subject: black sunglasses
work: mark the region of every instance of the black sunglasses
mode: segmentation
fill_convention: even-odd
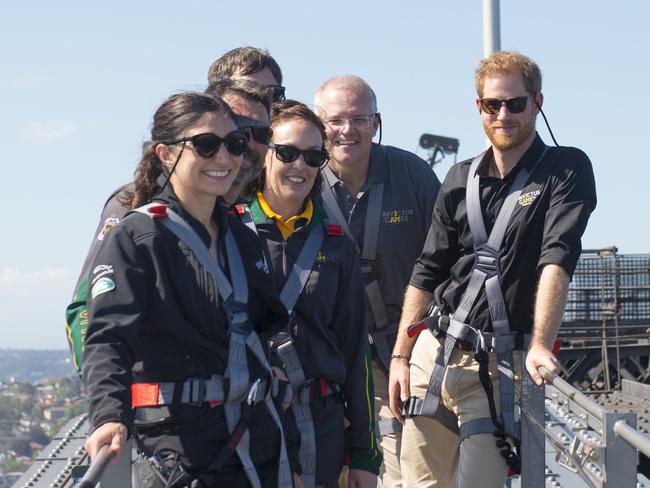
[[[169,145],[190,142],[199,156],[206,159],[212,158],[218,152],[222,142],[224,143],[229,153],[234,156],[240,156],[247,150],[249,137],[243,130],[236,130],[229,133],[222,138],[213,133],[203,133],[173,141],[163,143]]]
[[[268,126],[262,124],[258,121],[245,116],[236,116],[236,122],[239,128],[245,130],[249,131],[253,139],[257,142],[264,145],[268,145],[272,137],[272,129]]]
[[[504,100],[493,98],[486,98],[480,99],[480,104],[483,111],[493,115],[498,114],[503,104],[504,104],[509,112],[513,114],[517,114],[523,112],[526,108],[529,96],[524,96],[520,97],[517,97]]]
[[[293,162],[302,154],[306,164],[311,167],[318,168],[324,165],[329,159],[329,153],[325,150],[319,150],[313,149],[305,150],[301,150],[295,147],[288,145],[274,144],[270,144],[269,147],[275,150],[276,157],[283,163],[289,163]]]
[[[265,86],[271,93],[271,97],[272,95],[273,102],[282,101],[286,99],[285,92],[285,87],[281,85],[265,85]]]

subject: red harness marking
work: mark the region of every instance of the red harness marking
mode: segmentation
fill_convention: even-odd
[[[132,400],[132,408],[155,406],[158,406],[159,384],[139,383],[141,384],[132,384],[131,388]]]

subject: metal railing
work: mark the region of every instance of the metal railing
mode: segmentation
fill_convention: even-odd
[[[630,487],[636,486],[638,450],[648,456],[650,452],[650,440],[636,430],[637,414],[608,411],[555,374],[542,367],[539,371],[549,384],[545,389],[546,422],[539,420],[539,407],[525,395],[527,373],[523,375],[522,390],[522,444],[525,452],[531,449],[530,442],[537,449],[543,449],[545,439],[556,450],[556,463],[583,479],[588,486],[609,488]],[[522,461],[522,486],[531,487],[544,486],[544,477],[540,477],[539,467],[526,462],[525,455]],[[526,476],[531,481],[526,483]]]
[[[114,456],[109,450],[109,445],[107,444],[101,447],[95,459],[91,464],[82,478],[73,488],[94,488],[101,479],[106,468]]]

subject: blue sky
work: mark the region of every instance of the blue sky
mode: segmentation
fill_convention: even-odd
[[[155,108],[170,94],[179,90],[204,89],[208,66],[225,51],[242,44],[268,48],[283,68],[288,96],[310,103],[317,85],[332,75],[350,73],[364,77],[375,88],[384,125],[384,142],[415,151],[420,134],[426,132],[460,138],[459,161],[482,151],[485,141],[474,103],[473,71],[483,53],[481,0],[403,2],[304,2],[130,1],[95,2],[39,1],[4,2],[0,25],[0,131],[4,136],[1,167],[4,187],[0,195],[2,234],[0,261],[0,347],[66,348],[63,313],[97,223],[103,202],[114,188],[130,179]],[[539,63],[544,77],[545,110],[559,144],[581,147],[591,158],[596,175],[599,203],[582,242],[586,249],[616,244],[623,253],[650,253],[647,217],[650,173],[647,149],[650,107],[649,2],[638,0],[619,2],[577,0],[533,2],[501,0],[501,48],[523,51]],[[445,161],[435,169],[442,180],[452,161]],[[541,119],[537,122],[545,142],[551,142]]]

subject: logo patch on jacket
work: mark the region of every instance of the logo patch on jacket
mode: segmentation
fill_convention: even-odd
[[[104,222],[104,224],[97,236],[97,240],[103,241],[105,237],[119,222],[119,218],[109,217]]]
[[[94,300],[98,296],[104,293],[114,290],[116,286],[113,280],[106,277],[102,277],[92,286],[91,296]]]
[[[396,224],[404,222],[408,222],[410,216],[414,216],[414,209],[406,209],[402,210],[386,210],[382,211],[382,218],[385,223],[390,224]]]
[[[255,266],[266,274],[269,274],[269,269],[265,258],[262,258],[255,262]]]
[[[524,206],[528,206],[532,204],[539,194],[540,194],[541,190],[536,190],[520,195],[518,201],[519,205]]]

